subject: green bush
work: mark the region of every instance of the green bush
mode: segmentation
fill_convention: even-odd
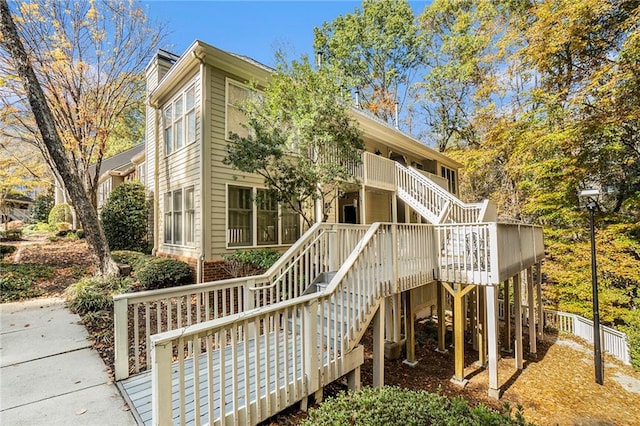
[[[153,257],[136,270],[136,276],[142,287],[148,290],[158,289],[188,284],[193,282],[192,271],[188,264],[177,260],[171,259]]]
[[[13,253],[16,249],[16,247],[15,246],[7,245],[0,245],[0,259],[1,259],[7,254]]]
[[[55,228],[57,224],[63,222],[70,223],[74,222],[69,204],[62,203],[54,206],[51,209],[48,216],[48,222],[50,226]]]
[[[267,270],[277,261],[281,254],[275,250],[271,249],[261,249],[259,250],[237,250],[230,254],[222,255],[225,262],[224,267],[229,274],[235,277],[245,276],[259,274]]]
[[[22,229],[9,229],[7,230],[0,230],[0,240],[9,241],[20,241],[22,238]]]
[[[148,208],[144,185],[136,181],[128,181],[115,188],[111,193],[101,211],[100,216],[107,241],[111,250],[142,250],[147,247]]]
[[[130,266],[135,272],[148,261],[154,258],[141,252],[126,250],[119,250],[117,251],[112,251],[111,253],[112,257],[117,263],[126,264]]]
[[[48,221],[49,214],[54,205],[54,197],[51,195],[38,195],[35,200],[32,209],[33,219],[37,222],[44,222]]]
[[[78,313],[83,315],[91,312],[97,312],[112,309],[113,303],[113,295],[127,292],[131,287],[131,280],[126,278],[119,278],[119,277],[103,279],[101,278],[92,277],[82,279],[65,290],[64,295],[67,301],[69,308]]]
[[[504,414],[494,411],[481,404],[474,408],[470,407],[464,399],[458,398],[450,399],[444,396],[423,391],[414,392],[393,387],[365,388],[358,392],[341,393],[337,397],[327,399],[319,408],[310,410],[309,417],[301,424],[306,426],[363,425],[500,425],[529,425],[518,411],[513,419],[509,409]]]

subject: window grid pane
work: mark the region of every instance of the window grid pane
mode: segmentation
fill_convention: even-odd
[[[253,240],[252,233],[252,220],[253,212],[252,207],[251,192],[251,188],[234,187],[230,186],[228,189],[228,238],[227,238],[229,246],[240,246],[251,245]]]
[[[195,223],[194,188],[189,188],[185,190],[185,240],[186,244],[194,243],[195,239]]]
[[[258,244],[260,245],[273,244],[278,244],[278,205],[276,200],[266,190],[257,190],[257,202],[258,206],[257,213],[258,219],[257,228]]]

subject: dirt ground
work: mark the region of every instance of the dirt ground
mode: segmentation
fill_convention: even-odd
[[[520,405],[526,419],[538,425],[640,425],[640,374],[607,356],[604,386],[597,385],[594,380],[593,354],[589,347],[567,336],[546,335],[545,342],[539,342],[536,358],[527,354],[528,345],[525,340],[525,368],[519,372],[515,370],[513,356],[505,353],[499,363],[499,379],[503,394],[500,401],[487,397],[488,374],[486,370],[476,365],[477,355],[468,344],[465,353],[465,375],[470,381],[463,390],[449,381],[453,374],[453,350],[444,355],[436,352],[436,328],[430,321],[419,321],[416,326],[417,344],[416,357],[419,363],[412,368],[402,363],[403,358],[385,362],[385,383],[410,389],[440,392],[449,396],[462,396],[473,404],[482,403],[496,409],[502,409],[505,402],[515,410]],[[19,244],[20,249],[4,261],[55,265],[58,270],[51,282],[39,283],[46,296],[59,295],[81,272],[90,273],[91,269],[87,247],[85,241],[63,242],[26,241]],[[361,374],[363,386],[372,384],[372,371],[371,332],[364,335],[365,361]],[[270,424],[298,424],[306,415],[294,407],[271,420]],[[105,350],[107,339],[94,335],[97,348],[110,368],[113,364],[112,351]],[[329,396],[345,388],[339,384],[326,388],[325,395]]]

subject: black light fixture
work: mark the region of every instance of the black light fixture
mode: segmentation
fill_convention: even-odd
[[[596,383],[603,385],[604,368],[602,356],[599,313],[598,289],[596,259],[595,238],[594,213],[598,206],[597,202],[600,192],[598,189],[586,189],[580,192],[580,198],[584,200],[585,206],[589,212],[590,220],[591,259],[592,288],[593,300],[593,329],[594,351],[595,377]]]

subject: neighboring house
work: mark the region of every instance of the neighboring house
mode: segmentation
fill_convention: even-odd
[[[103,160],[101,164],[101,174],[98,180],[97,201],[98,212],[106,202],[110,193],[118,186],[122,183],[128,180],[138,180],[144,184],[146,168],[145,161],[145,144],[141,143],[125,151]],[[95,175],[95,166],[90,166],[89,171],[92,177]]]
[[[146,127],[147,187],[155,196],[156,225],[154,250],[157,255],[173,257],[188,262],[196,269],[199,283],[226,276],[221,267],[221,256],[236,249],[267,248],[283,249],[295,242],[304,231],[301,219],[282,206],[267,202],[256,204],[253,200],[265,189],[264,181],[258,176],[240,172],[223,163],[229,141],[229,132],[246,133],[244,116],[236,104],[248,95],[247,83],[251,81],[265,84],[272,70],[248,58],[228,53],[197,40],[181,57],[161,51],[147,68],[148,101]],[[362,111],[353,109],[353,117],[363,132],[367,154],[360,172],[373,168],[383,172],[396,162],[415,168],[452,193],[457,195],[459,163],[431,149],[419,141]],[[421,222],[420,216],[401,199],[397,200],[395,186],[389,180],[391,176],[358,176],[362,181],[333,204],[328,222],[369,224],[378,221]]]
[[[21,221],[26,223],[31,220],[32,216],[30,209],[34,202],[33,198],[20,194],[10,192],[2,198],[1,218],[0,223],[4,224],[4,223],[12,221]]]
[[[153,195],[154,251],[156,255],[178,258],[190,263],[197,271],[197,285],[114,296],[115,348],[115,376],[137,419],[143,424],[256,424],[299,402],[307,408],[309,396],[321,399],[323,387],[344,376],[351,388],[359,388],[364,351],[360,341],[369,324],[373,325],[373,385],[384,385],[384,355],[400,357],[400,345],[405,344],[407,369],[416,364],[414,322],[418,309],[438,317],[438,351],[447,352],[445,310],[453,311],[454,383],[465,386],[465,330],[470,332],[479,363],[488,369],[489,394],[499,398],[501,384],[497,372],[500,347],[514,350],[515,370],[523,369],[523,317],[529,326],[529,352],[536,354],[536,339],[544,337],[540,266],[545,253],[541,228],[529,225],[496,223],[496,208],[488,201],[469,204],[457,199],[459,164],[359,109],[351,110],[366,143],[361,165],[352,169],[357,182],[332,205],[329,221],[304,229],[300,218],[283,207],[258,197],[265,186],[260,176],[240,172],[224,164],[230,132],[242,133],[244,116],[236,104],[248,95],[247,82],[254,81],[265,86],[272,70],[252,60],[197,41],[180,57],[161,50],[147,68],[148,105],[146,111],[146,186]],[[234,250],[270,247],[286,251],[271,269],[259,276],[213,281],[222,276],[221,256]],[[513,305],[499,302],[499,294],[510,301],[513,293]],[[498,316],[505,318],[501,331]]]

